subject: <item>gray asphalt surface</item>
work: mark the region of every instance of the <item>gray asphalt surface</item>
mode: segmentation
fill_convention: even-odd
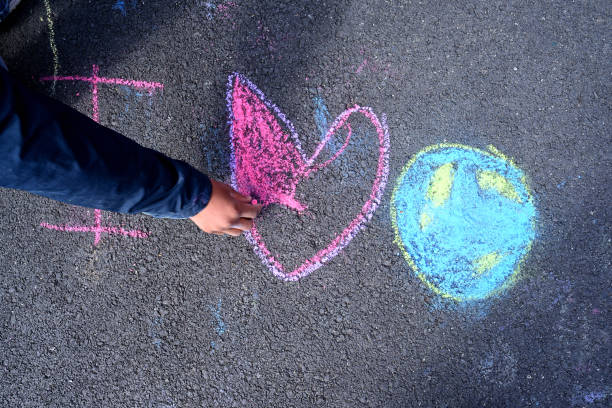
[[[607,1],[477,1],[457,2],[375,1],[237,1],[233,3],[190,1],[55,1],[50,2],[60,75],[91,75],[93,64],[100,66],[100,76],[162,82],[165,89],[150,96],[125,86],[99,86],[100,122],[144,144],[186,161],[221,180],[230,181],[226,96],[227,75],[239,71],[256,84],[291,119],[309,152],[321,137],[315,121],[316,97],[323,99],[332,119],[355,102],[386,114],[391,138],[389,186],[373,219],[338,257],[299,282],[282,282],[269,272],[244,238],[231,239],[205,235],[189,222],[102,212],[102,224],[147,231],[150,237],[140,239],[104,234],[96,247],[93,233],[60,232],[42,228],[39,224],[93,225],[93,211],[6,189],[0,190],[0,405],[4,407],[509,407],[609,407],[612,400],[610,333],[611,222],[610,43],[612,6]],[[440,299],[413,274],[396,245],[389,215],[391,192],[403,166],[421,149],[445,141],[483,148],[492,143],[527,173],[538,211],[537,237],[516,284],[504,293],[468,305]],[[312,206],[310,216],[300,217],[271,207],[263,216],[262,231],[287,265],[295,265],[345,226],[369,189],[373,166],[367,134],[356,134],[355,150],[330,165],[319,184],[306,185],[301,193]],[[52,84],[37,79],[55,72],[45,2],[25,0],[0,27],[0,52],[12,73],[29,86],[51,96]],[[54,97],[92,116],[91,88],[86,83],[57,82]]]

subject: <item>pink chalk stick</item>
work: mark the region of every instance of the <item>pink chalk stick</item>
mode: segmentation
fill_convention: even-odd
[[[286,272],[284,266],[275,257],[267,247],[255,224],[245,236],[263,262],[274,275],[284,280],[293,281],[308,275],[340,253],[372,217],[382,197],[388,176],[389,167],[388,162],[389,137],[384,115],[382,124],[370,108],[356,106],[345,111],[336,119],[309,159],[304,154],[297,134],[291,122],[287,120],[278,107],[266,99],[263,93],[247,79],[239,74],[232,74],[228,81],[227,100],[230,126],[232,186],[243,194],[255,195],[264,205],[279,204],[300,212],[307,207],[295,199],[296,188],[299,182],[314,172],[325,167],[343,153],[350,140],[351,131],[348,119],[353,114],[360,114],[368,118],[375,128],[379,141],[377,169],[369,198],[363,205],[360,211],[344,230],[327,245],[292,271]],[[331,159],[320,165],[313,164],[324,146],[342,127],[348,127],[348,135],[342,147]]]

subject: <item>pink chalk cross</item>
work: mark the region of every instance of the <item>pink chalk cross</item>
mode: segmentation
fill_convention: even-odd
[[[150,82],[131,80],[119,78],[107,78],[98,76],[99,68],[97,65],[93,65],[92,76],[88,77],[82,76],[48,76],[39,78],[42,81],[82,81],[92,83],[92,118],[95,122],[99,122],[98,84],[102,84],[119,85],[148,90],[150,95],[157,89],[163,89],[163,84],[155,82]],[[40,225],[45,228],[58,231],[71,232],[90,232],[94,233],[94,245],[98,245],[103,233],[127,236],[134,238],[145,238],[149,235],[145,232],[137,230],[126,230],[122,227],[108,226],[103,226],[101,222],[101,209],[95,209],[94,214],[95,220],[93,225],[79,225],[75,226],[63,225],[56,225],[43,222]]]
[[[93,108],[92,117],[94,121],[99,122],[98,86],[99,83],[105,84],[129,86],[130,87],[148,90],[151,95],[155,89],[163,89],[163,84],[155,82],[138,81],[119,78],[107,78],[98,76],[99,68],[97,65],[93,65],[92,77],[76,76],[49,76],[40,78],[41,81],[82,81],[92,83],[92,104]]]
[[[146,238],[149,234],[138,230],[126,230],[122,227],[106,226],[101,225],[101,209],[94,209],[95,221],[95,225],[89,226],[79,226],[55,225],[44,222],[40,224],[42,227],[57,231],[72,232],[94,232],[94,245],[98,244],[101,238],[102,233],[114,234],[132,237],[135,238]]]

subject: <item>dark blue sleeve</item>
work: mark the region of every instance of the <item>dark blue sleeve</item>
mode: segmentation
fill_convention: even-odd
[[[172,159],[156,151],[143,147],[119,133],[102,126],[75,110],[61,103],[28,90],[11,77],[5,69],[0,66],[0,186],[24,190],[60,201],[81,206],[125,213],[145,213],[156,217],[175,218],[185,218],[195,215],[207,205],[211,192],[211,183],[208,177],[184,162]]]

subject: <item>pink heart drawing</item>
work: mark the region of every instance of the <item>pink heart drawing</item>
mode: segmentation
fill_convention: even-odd
[[[334,121],[323,140],[318,144],[312,156],[308,158],[303,152],[298,135],[293,126],[277,106],[270,102],[258,88],[242,75],[235,73],[228,78],[227,102],[230,126],[232,186],[239,192],[257,197],[264,205],[279,204],[300,212],[308,208],[295,198],[297,185],[311,174],[325,167],[342,153],[350,141],[351,129],[347,118],[356,112],[364,115],[375,127],[379,141],[377,169],[369,198],[349,225],[326,246],[289,273],[267,247],[255,224],[245,236],[263,262],[276,277],[288,281],[294,281],[306,276],[336,256],[357,234],[371,218],[381,200],[388,177],[388,161],[389,137],[384,115],[381,123],[370,107],[355,106],[346,110]],[[348,135],[342,147],[327,161],[316,166],[314,162],[329,140],[341,127],[347,127]],[[284,131],[277,117],[288,131]]]

